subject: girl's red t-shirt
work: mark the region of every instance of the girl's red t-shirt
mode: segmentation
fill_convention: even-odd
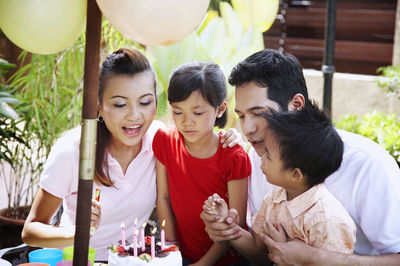
[[[200,216],[204,202],[210,195],[216,193],[228,203],[227,186],[230,180],[246,178],[250,176],[251,172],[251,165],[250,160],[246,152],[241,146],[237,146],[230,148],[223,148],[220,143],[216,153],[211,157],[204,159],[196,158],[189,154],[185,146],[183,137],[176,128],[170,129],[159,129],[153,140],[153,150],[155,157],[167,168],[170,199],[175,218],[177,239],[180,243],[181,252],[184,258],[192,262],[199,260],[207,251],[212,246],[213,242],[208,236],[205,230],[205,226]],[[229,249],[224,256],[218,261],[217,265],[223,265],[236,262],[242,259],[234,249]]]

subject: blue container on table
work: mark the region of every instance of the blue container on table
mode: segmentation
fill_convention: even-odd
[[[51,266],[56,266],[56,263],[62,261],[63,255],[63,254],[62,250],[50,248],[43,248],[45,249],[41,249],[35,250],[30,252],[28,256],[29,258],[29,262],[40,262],[47,263]]]

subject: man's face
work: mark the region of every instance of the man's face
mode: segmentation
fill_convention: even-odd
[[[236,87],[235,93],[236,103],[235,111],[239,117],[241,128],[247,139],[252,145],[257,153],[261,157],[265,152],[265,145],[264,141],[266,133],[265,132],[267,123],[261,114],[267,112],[272,109],[276,111],[280,110],[278,103],[275,102],[268,99],[267,94],[267,88],[259,85],[254,81],[245,83],[240,86]]]

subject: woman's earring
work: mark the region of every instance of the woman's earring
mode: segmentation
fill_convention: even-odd
[[[102,116],[98,115],[96,119],[98,122],[102,123],[104,120]]]

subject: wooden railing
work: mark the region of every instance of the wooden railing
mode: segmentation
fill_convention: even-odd
[[[381,66],[390,65],[392,59],[396,6],[396,0],[357,0],[347,0],[346,2],[338,0],[336,26],[335,59],[336,71],[341,72],[368,74],[376,74],[376,69]],[[264,34],[265,47],[277,49],[281,47],[286,52],[294,54],[300,61],[305,68],[312,68],[320,70],[322,65],[324,46],[325,16],[326,16],[325,1],[287,1],[288,5],[284,19],[284,24],[277,18],[271,29]],[[287,35],[282,35],[283,31]]]

